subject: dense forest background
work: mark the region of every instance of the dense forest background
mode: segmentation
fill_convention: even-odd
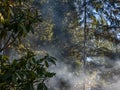
[[[3,90],[48,90],[109,90],[119,90],[120,78],[120,43],[120,1],[106,0],[35,0],[31,1],[25,0],[14,1],[10,0],[1,0],[0,3],[0,54],[0,89]]]

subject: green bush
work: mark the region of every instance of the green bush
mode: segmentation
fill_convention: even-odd
[[[24,56],[17,60],[13,60],[12,62],[8,62],[10,61],[8,57],[6,56],[1,55],[0,58],[0,62],[1,60],[0,65],[0,90],[35,90],[33,89],[37,88],[37,90],[47,90],[47,86],[45,84],[46,79],[53,77],[56,74],[51,72],[50,71],[49,73],[48,68],[50,64],[55,64],[55,60],[56,60],[55,58],[48,55],[44,56],[44,58],[40,59],[36,59],[34,53],[32,52],[28,52],[27,55]]]

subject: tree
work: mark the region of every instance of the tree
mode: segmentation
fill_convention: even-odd
[[[1,51],[2,51],[15,41],[19,41],[24,37],[28,34],[26,33],[32,32],[32,33],[34,32],[33,25],[39,21],[40,21],[40,17],[41,18],[38,13],[38,10],[30,4],[30,2],[28,3],[27,1],[23,2],[22,0],[18,2],[16,1],[7,0],[5,1],[0,1],[0,13],[1,17],[0,22],[1,20],[0,25],[0,36],[2,42],[3,42],[2,46],[3,45],[0,50]]]
[[[104,54],[106,56],[109,51],[111,52],[112,50],[112,44],[113,46],[116,42],[116,47],[118,43],[119,44],[120,41],[118,37],[117,36],[119,33],[119,27],[120,29],[119,22],[120,22],[119,15],[119,10],[118,8],[119,2],[115,1],[114,2],[110,0],[105,1],[103,0],[99,0],[93,1],[95,0],[90,0],[84,1],[86,2],[80,0],[76,0],[75,4],[77,13],[78,15],[80,30],[78,31],[82,32],[82,31],[85,26],[85,31],[86,43],[87,51],[85,52],[91,52],[86,55],[90,56],[90,53],[92,53],[94,57],[94,55],[98,55],[105,53],[106,53],[106,55]],[[110,47],[108,47],[104,44],[107,44],[108,42]],[[108,52],[103,52],[105,51],[105,47],[108,51]],[[100,50],[97,50],[101,48],[101,52]],[[83,22],[87,21],[86,22],[86,23]],[[92,46],[92,47],[90,46],[91,44]],[[83,8],[84,7],[86,8]],[[94,54],[93,53],[94,51]]]
[[[75,4],[77,13],[78,15],[79,24],[80,28],[79,32],[83,32],[83,27],[85,31],[84,36],[85,44],[84,48],[85,48],[86,59],[85,60],[87,68],[88,71],[92,69],[95,70],[96,70],[97,67],[97,70],[101,71],[101,76],[104,75],[105,72],[102,72],[101,69],[102,66],[106,68],[104,69],[112,69],[108,71],[113,73],[108,73],[107,71],[104,79],[104,81],[106,77],[108,81],[112,78],[113,75],[111,74],[118,75],[120,74],[119,69],[118,71],[117,69],[118,73],[114,73],[114,63],[117,62],[116,58],[119,58],[119,51],[117,47],[117,46],[120,42],[120,39],[116,36],[120,33],[120,29],[119,22],[120,24],[119,11],[119,1],[103,0],[83,0],[85,1],[80,0],[76,0]],[[90,61],[86,58],[91,58],[91,60]],[[96,59],[100,56],[100,60]],[[116,47],[116,51],[115,49]],[[98,57],[96,58],[94,57]],[[102,59],[103,57],[103,61]]]
[[[50,56],[47,54],[42,58],[41,59],[36,57],[35,55],[30,49],[26,48],[25,54],[18,59],[19,58],[10,60],[9,56],[6,56],[4,51],[10,47],[14,47],[16,45],[22,44],[22,40],[31,32],[34,33],[34,28],[37,24],[37,23],[41,22],[41,18],[39,10],[32,4],[32,1],[22,0],[17,1],[9,0],[1,0],[0,3],[0,42],[1,40],[0,47],[0,54],[1,52],[0,59],[0,89],[4,90],[8,89],[9,90],[32,90],[36,87],[37,87],[37,90],[41,90],[42,89],[47,90],[47,86],[45,84],[45,80],[54,76],[55,74],[48,71],[48,69],[49,65],[54,64],[56,59],[55,58]]]

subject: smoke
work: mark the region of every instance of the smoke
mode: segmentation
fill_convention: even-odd
[[[49,70],[56,73],[56,76],[55,76],[46,82],[47,85],[49,89],[47,90],[120,90],[119,86],[120,84],[120,79],[119,81],[120,73],[119,75],[120,64],[119,60],[113,60],[111,61],[107,59],[107,62],[112,64],[112,67],[107,68],[105,67],[106,61],[102,60],[102,57],[99,57],[99,58],[96,56],[95,60],[91,60],[91,58],[90,57],[88,63],[92,63],[91,62],[95,63],[99,65],[99,64],[103,63],[105,65],[97,66],[101,68],[98,69],[96,65],[94,70],[87,66],[85,71],[79,64],[79,66],[75,64],[75,60],[64,58],[64,56],[62,54],[63,51],[61,50],[64,48],[59,46],[58,41],[54,42],[58,45],[54,45],[52,44],[51,46],[48,44],[44,47],[45,46],[41,47],[43,49],[41,50],[46,50],[50,55],[56,57],[57,59],[57,64],[56,66],[52,66],[48,69],[51,69]],[[63,36],[64,36],[62,31],[63,31],[64,28],[62,22],[65,16],[63,14],[69,10],[69,7],[67,5],[63,5],[59,0],[49,0],[49,2],[45,4],[44,4],[40,7],[39,7],[42,13],[43,17],[43,18],[47,18],[49,21],[49,17],[52,18],[52,22],[55,24],[54,29],[54,34],[63,42],[61,46],[64,46],[63,43],[66,42],[65,39],[67,37],[63,38]],[[77,11],[79,11],[77,4],[75,3]],[[67,60],[70,63],[66,63]],[[119,61],[115,63],[112,63],[116,61]],[[51,47],[53,46],[55,46],[56,47]],[[99,60],[99,61],[97,60],[98,58]],[[91,70],[91,71],[88,70],[92,69]],[[109,63],[108,65],[110,65]],[[36,1],[37,3],[37,0]],[[79,13],[78,14],[79,16]],[[67,23],[66,24],[67,26]],[[76,67],[78,68],[75,68]]]
[[[54,67],[51,67],[51,70],[54,72],[56,72],[56,76],[55,77],[51,79],[49,83],[50,83],[50,88],[52,88],[54,90],[75,90],[71,88],[74,88],[82,84],[81,81],[83,81],[83,79],[85,76],[86,75],[82,75],[84,73],[81,73],[81,76],[80,73],[78,76],[77,73],[73,72],[70,71],[68,66],[66,64],[62,63],[59,62],[59,64],[58,62],[56,67],[52,66]],[[79,78],[82,77],[81,79]]]
[[[73,65],[73,63],[72,62],[68,64],[64,63],[65,57],[63,61],[61,60],[60,59],[59,61],[60,57],[57,62],[57,65],[56,66],[52,66],[48,69],[51,69],[49,70],[56,73],[56,76],[55,76],[49,80],[48,81],[46,84],[47,84],[48,88],[48,90],[120,90],[119,86],[120,84],[120,79],[119,81],[120,75],[120,69],[119,71],[120,67],[120,62],[117,60],[116,59],[117,62],[113,64],[114,65],[110,68],[100,67],[100,69],[93,70],[92,72],[88,72],[90,71],[86,70],[90,68],[88,67],[85,68],[87,69],[85,70],[82,68],[81,67],[76,69],[77,68],[72,67]],[[57,55],[56,52],[59,53],[56,49],[55,51],[52,50],[52,55],[53,54]],[[108,80],[104,79],[107,77],[108,74]],[[49,48],[49,54],[50,52],[51,54],[50,50],[51,51]],[[61,54],[57,54],[59,55]]]
[[[70,66],[64,63],[59,62],[58,61],[57,66],[52,66],[50,69],[51,71],[56,72],[56,76],[53,78],[49,80],[48,85],[50,90],[83,90],[83,88],[86,88],[86,90],[91,90],[91,87],[94,87],[92,88],[96,87],[97,83],[97,82],[99,79],[98,75],[97,77],[98,73],[99,72],[94,72],[90,74],[86,73],[82,70],[80,70],[74,71],[69,69],[71,69]]]
[[[109,85],[105,85],[107,86],[103,89],[105,90],[120,90],[120,81],[117,82]]]
[[[119,80],[120,76],[120,61],[118,61],[113,65],[115,66],[111,69],[115,70],[113,71],[115,75],[114,74],[112,78],[114,79],[110,82],[114,82],[112,83],[111,83],[107,85],[106,84],[105,90],[120,90],[120,78]]]

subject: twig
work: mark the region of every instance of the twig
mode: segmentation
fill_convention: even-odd
[[[5,49],[10,45],[14,43],[14,42],[18,36],[18,35],[12,39],[14,40],[10,42],[9,42],[12,36],[13,36],[13,32],[8,39],[5,45],[3,45],[5,46],[1,48],[0,51],[1,52]]]

